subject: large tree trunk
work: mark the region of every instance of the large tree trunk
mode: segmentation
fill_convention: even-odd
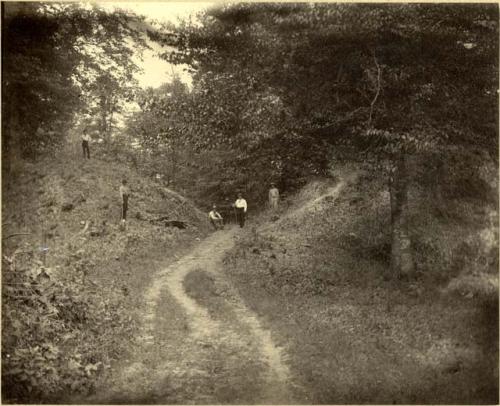
[[[391,267],[393,274],[399,277],[411,277],[414,273],[414,266],[411,243],[408,232],[407,214],[408,206],[408,185],[409,179],[406,164],[406,157],[404,153],[400,153],[397,157],[394,163],[394,169],[390,181],[391,217],[392,234],[391,249]]]

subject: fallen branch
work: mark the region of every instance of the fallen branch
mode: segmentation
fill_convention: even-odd
[[[31,235],[31,233],[16,233],[12,234],[2,238],[2,240],[6,240],[10,238],[15,236],[26,235]]]
[[[185,229],[186,228],[188,224],[186,221],[178,220],[172,220],[170,219],[166,216],[150,220],[150,223],[162,223],[164,226],[169,227],[176,227],[181,229]]]
[[[80,231],[78,232],[67,241],[71,241],[73,240],[78,236],[85,233],[87,230],[89,226],[90,222],[86,220],[84,228]]]
[[[187,203],[187,199],[183,196],[176,192],[171,189],[165,187],[161,187],[161,189],[164,193],[173,197],[177,199],[181,202],[183,203]]]
[[[31,288],[31,286],[38,286],[41,284],[37,283],[30,283],[30,286],[26,286],[26,284],[29,282],[4,282],[3,284],[7,286],[9,286],[20,285],[24,287]]]

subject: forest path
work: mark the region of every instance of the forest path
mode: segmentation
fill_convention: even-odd
[[[144,307],[141,311],[142,324],[141,335],[134,338],[132,345],[132,356],[119,365],[104,389],[91,399],[85,400],[91,403],[159,403],[204,404],[231,403],[285,404],[294,403],[290,390],[290,373],[284,361],[281,349],[276,346],[269,331],[264,329],[255,314],[248,309],[223,275],[221,268],[224,254],[233,247],[240,234],[246,231],[235,227],[229,229],[217,231],[197,245],[191,252],[154,276],[152,283],[145,293]]]
[[[275,235],[280,226],[286,226],[286,223],[296,222],[300,222],[303,217],[314,212],[321,211],[333,203],[341,194],[346,186],[356,181],[359,175],[359,171],[351,168],[349,170],[339,173],[337,181],[329,184],[320,191],[316,190],[310,191],[307,196],[279,216],[277,220],[262,225],[258,228],[258,232],[267,235]],[[303,237],[299,232],[294,235],[287,235],[287,240],[301,239]]]

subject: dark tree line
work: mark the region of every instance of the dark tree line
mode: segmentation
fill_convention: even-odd
[[[193,78],[192,90],[177,82],[153,91],[138,91],[133,75],[138,68],[131,59],[135,48],[145,48],[143,19],[121,12],[108,13],[95,6],[82,7],[66,3],[4,3],[2,7],[3,60],[2,109],[3,157],[7,167],[19,157],[32,157],[61,143],[67,130],[82,122],[83,112],[92,118],[101,138],[108,139],[115,120],[127,101],[137,100],[141,110],[129,121],[128,132],[138,141],[147,160],[157,160],[168,172],[169,182],[184,177],[212,198],[226,197],[240,187],[256,202],[264,195],[270,179],[288,191],[304,183],[309,176],[328,173],[332,156],[362,161],[387,180],[391,206],[392,260],[395,269],[403,273],[412,272],[411,239],[408,235],[408,184],[414,180],[407,163],[415,157],[438,164],[456,151],[483,151],[497,161],[498,63],[498,6],[481,4],[319,4],[244,3],[216,6],[198,15],[198,20],[149,32],[149,37],[168,47],[163,57],[173,63],[185,64]]]
[[[498,5],[448,4],[425,5],[311,4],[238,4],[214,7],[199,16],[199,24],[186,24],[150,34],[152,38],[172,47],[164,56],[170,62],[187,64],[195,77],[191,103],[177,107],[195,128],[185,136],[199,148],[227,148],[234,152],[230,160],[238,170],[278,177],[282,186],[300,177],[306,167],[319,172],[326,169],[332,148],[340,155],[344,144],[354,148],[356,159],[370,162],[388,178],[391,201],[392,251],[393,268],[403,274],[412,272],[411,244],[407,228],[408,185],[409,181],[408,158],[415,156],[444,156],[457,148],[483,150],[497,161],[498,61]]]

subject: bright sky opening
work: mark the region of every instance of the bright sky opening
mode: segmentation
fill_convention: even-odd
[[[192,15],[209,7],[214,3],[204,2],[115,2],[100,2],[99,5],[111,11],[118,9],[129,10],[139,15],[145,16],[147,21],[163,23],[169,22],[174,24],[178,24],[179,20],[187,18]],[[184,71],[185,66],[172,65],[157,56],[162,50],[160,45],[156,43],[150,42],[149,45],[154,49],[145,51],[143,55],[142,62],[137,56],[134,60],[144,71],[136,76],[142,88],[151,87],[157,87],[166,82],[171,81],[173,75],[177,75],[185,82],[190,85],[191,81],[190,75]]]

